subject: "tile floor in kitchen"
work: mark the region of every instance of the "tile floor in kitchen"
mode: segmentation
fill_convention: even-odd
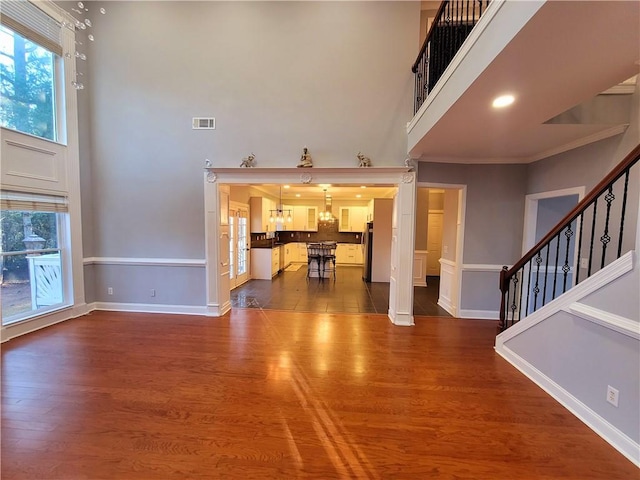
[[[362,267],[354,266],[338,266],[335,278],[324,279],[308,278],[305,264],[298,271],[283,271],[271,280],[251,280],[231,291],[231,305],[236,308],[259,308],[277,310],[288,310],[306,312],[388,313],[389,289],[389,282],[363,282],[362,277]],[[439,285],[439,277],[429,277],[427,287],[414,287],[414,314],[429,316],[451,316],[437,304]]]

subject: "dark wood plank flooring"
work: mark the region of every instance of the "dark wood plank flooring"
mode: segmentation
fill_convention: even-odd
[[[260,308],[274,310],[288,310],[301,312],[362,313],[387,313],[389,305],[389,282],[363,282],[362,277],[362,267],[352,266],[338,266],[335,277],[327,279],[307,278],[306,266],[302,266],[298,271],[283,271],[271,280],[252,280],[231,291],[231,307]],[[414,287],[414,314],[429,316],[451,316],[437,304],[439,289],[439,277],[429,277],[428,287]]]
[[[301,478],[326,479],[350,478],[389,479],[638,479],[638,469],[581,422],[493,352],[495,322],[417,317],[415,327],[394,327],[385,315],[312,313],[237,308],[222,318],[97,312],[13,340],[2,345],[1,479],[290,479]]]

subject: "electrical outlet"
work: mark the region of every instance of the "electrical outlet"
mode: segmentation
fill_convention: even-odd
[[[618,407],[619,391],[609,385],[608,384],[607,391],[607,395],[606,399],[608,403],[612,404],[613,406]]]
[[[581,258],[580,261],[580,268],[586,269],[587,267],[588,269],[588,258]]]
[[[107,291],[108,295],[113,295],[113,289],[112,287],[108,287]]]
[[[156,291],[155,289],[151,289],[150,293],[151,297],[155,297],[156,295]]]

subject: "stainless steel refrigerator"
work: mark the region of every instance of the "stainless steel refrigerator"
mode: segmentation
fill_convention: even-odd
[[[372,254],[373,232],[373,222],[367,222],[365,230],[362,237],[363,251],[363,280],[367,282],[371,282],[372,274]]]

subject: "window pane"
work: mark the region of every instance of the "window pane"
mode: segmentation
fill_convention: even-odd
[[[2,26],[0,32],[0,125],[5,127],[51,140],[56,140],[55,122],[54,67],[56,55],[7,28]]]
[[[10,323],[31,316],[39,310],[63,303],[62,268],[58,234],[59,215],[66,215],[52,212],[1,210],[1,235],[0,274],[2,298],[2,324]],[[11,254],[11,252],[26,252],[19,254]]]
[[[29,250],[35,250],[59,248],[57,227],[58,223],[58,214],[53,212],[43,212],[17,211],[3,210],[1,214],[2,218],[1,223],[2,240],[0,251],[5,252],[13,252]]]
[[[7,324],[31,315],[35,311],[63,303],[62,274],[60,253],[37,254],[15,255],[10,256],[2,255],[3,263],[3,271],[1,288],[2,298],[2,323]],[[15,268],[15,266],[26,264],[27,268]]]

